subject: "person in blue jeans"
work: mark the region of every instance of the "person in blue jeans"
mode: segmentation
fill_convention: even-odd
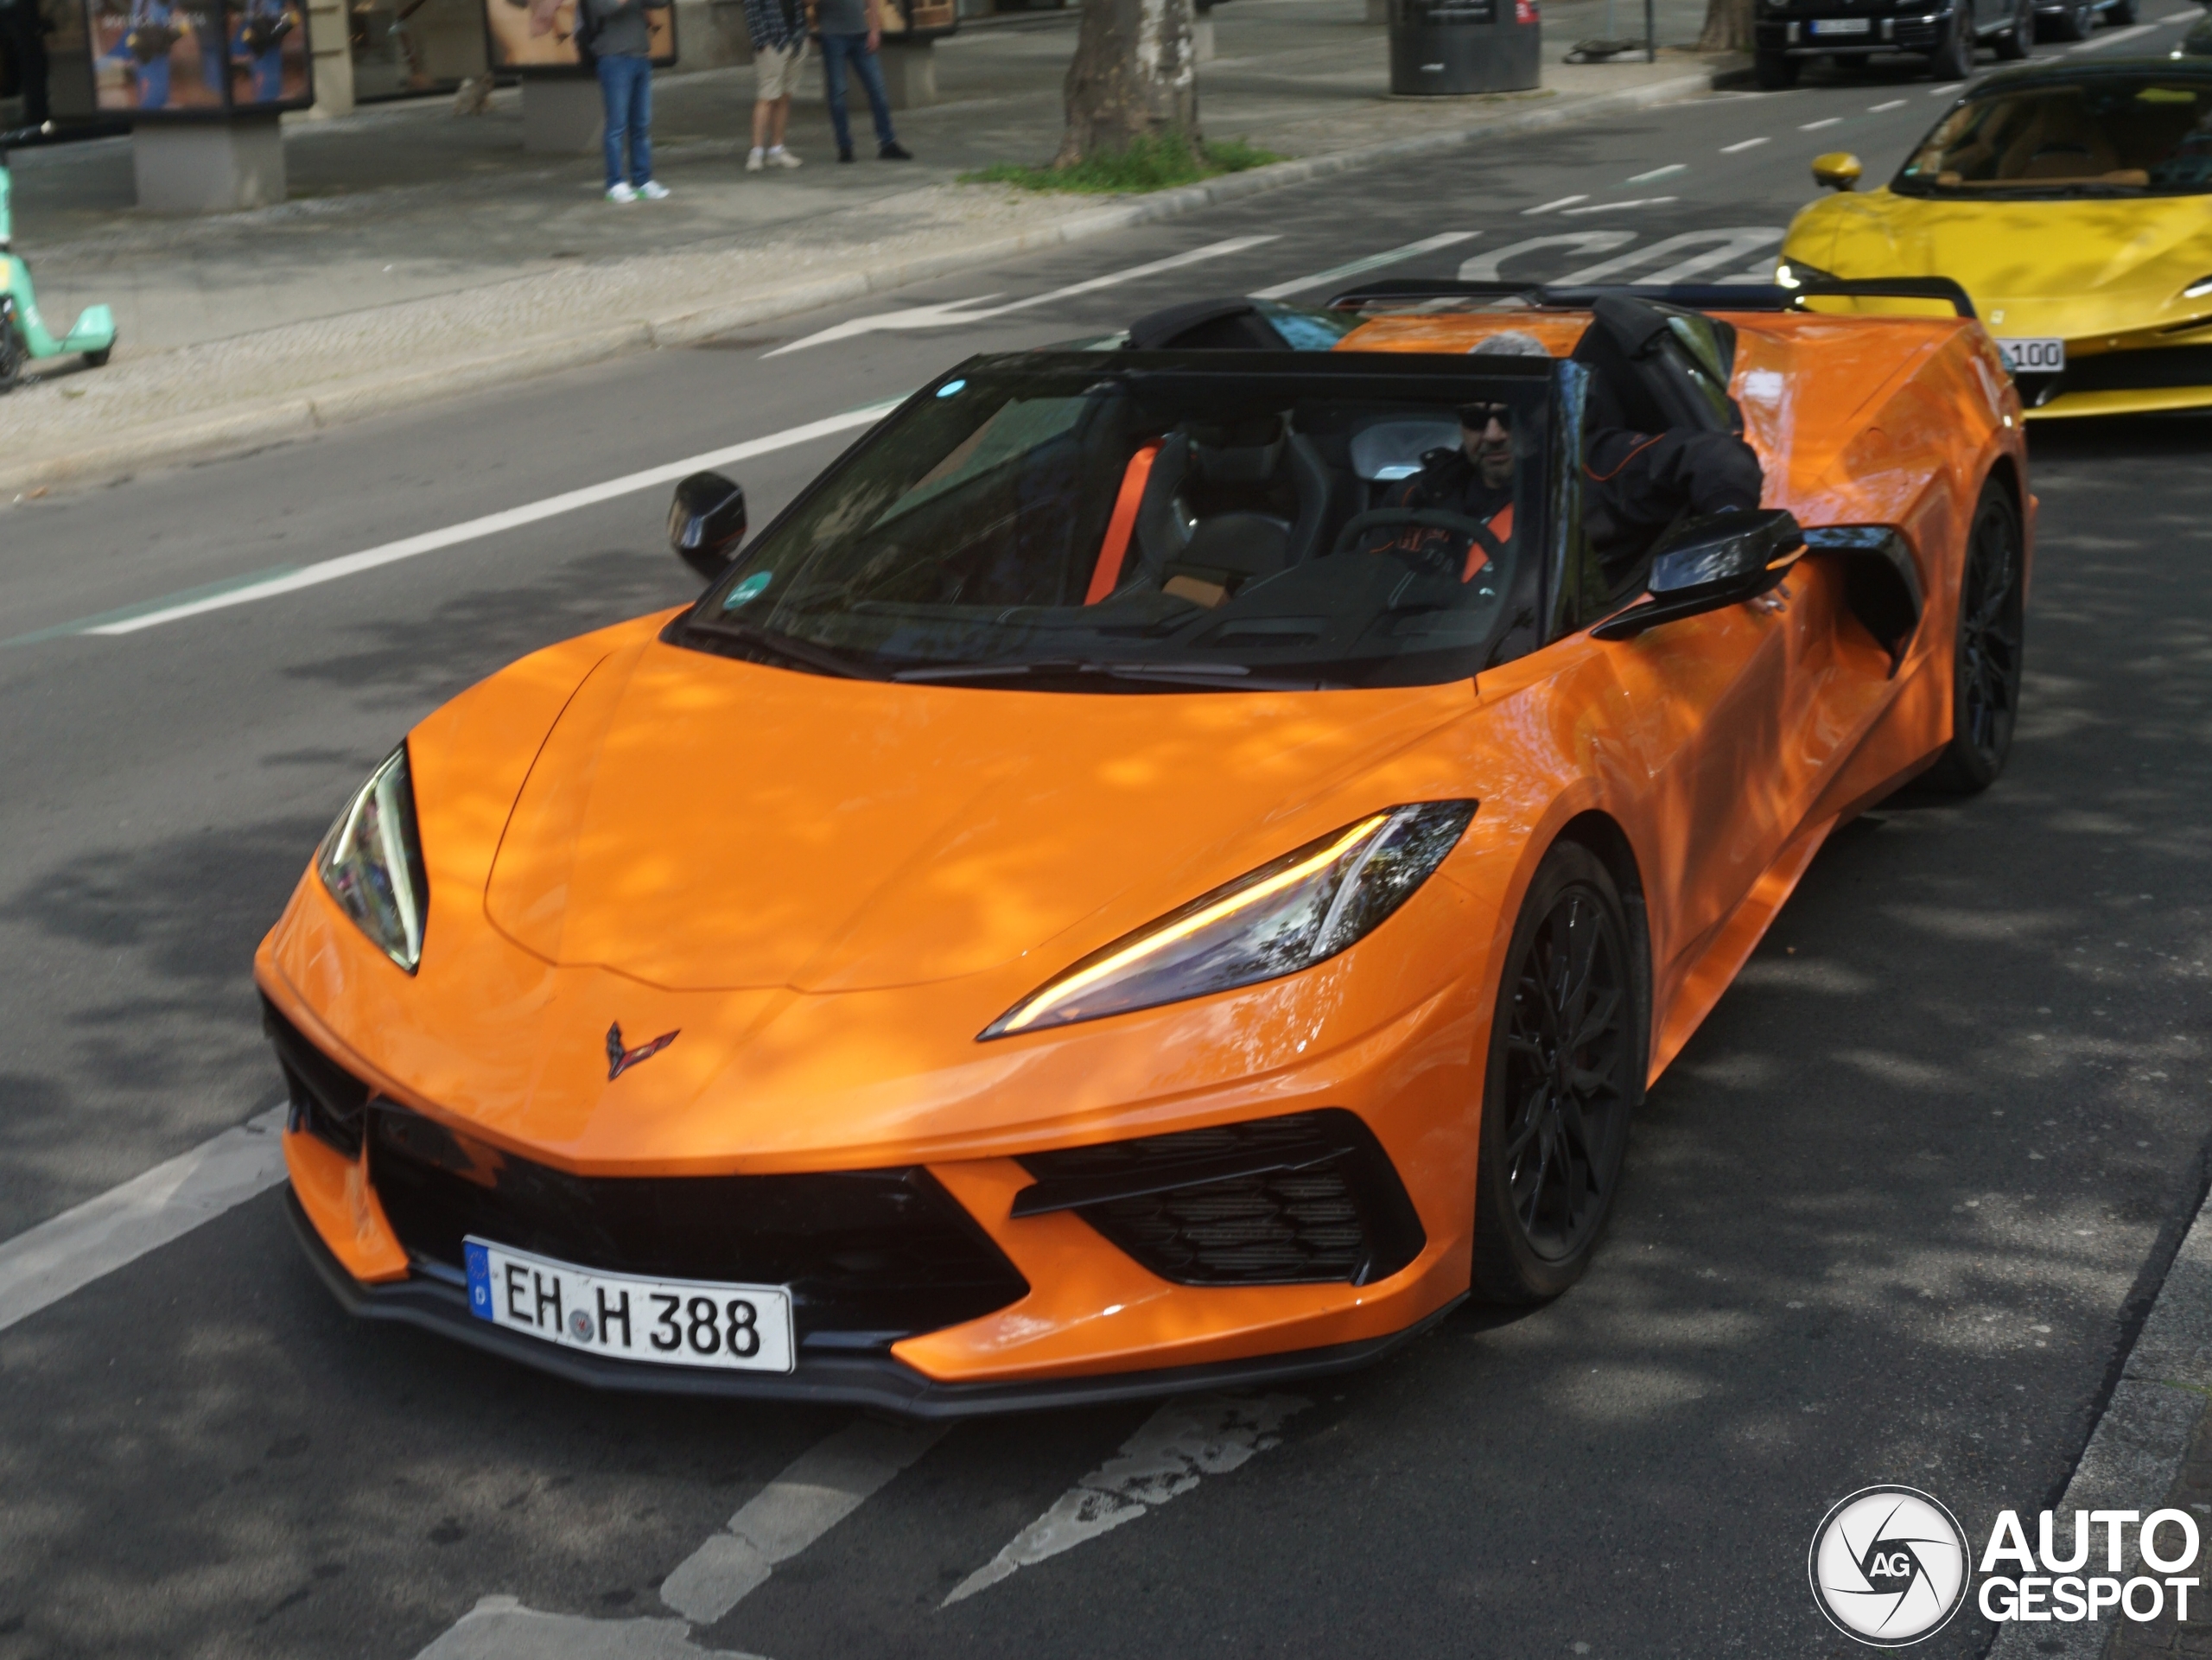
[[[652,177],[651,140],[652,97],[651,37],[646,11],[665,9],[671,0],[577,0],[578,4],[588,7],[595,29],[590,45],[603,98],[605,118],[603,141],[607,199],[618,203],[664,200],[671,193]],[[627,143],[627,178],[624,168],[625,139]]]
[[[876,54],[880,43],[880,0],[816,0],[816,28],[821,45],[827,101],[841,162],[851,162],[854,156],[846,99],[845,67],[849,61],[861,84],[869,104],[878,143],[879,159],[899,161],[913,159],[897,142],[891,118],[887,92]]]

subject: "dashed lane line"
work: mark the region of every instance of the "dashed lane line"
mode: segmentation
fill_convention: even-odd
[[[1671,162],[1629,178],[1625,182],[1631,185],[1646,183],[1687,171],[1688,164]]]
[[[1798,130],[1802,131],[1812,131],[1818,130],[1840,124],[1843,118],[1839,117],[1821,119],[1801,124]]]
[[[0,1244],[0,1330],[4,1330],[273,1186],[285,1176],[280,1134],[284,1109],[280,1105]]]
[[[1668,195],[1650,198],[1594,203],[1590,206],[1565,209],[1560,217],[1571,217],[1611,211],[1639,208],[1674,203],[1679,200],[1677,196]]]
[[[1535,216],[1546,213],[1588,200],[1588,196],[1586,193],[1568,195],[1522,211],[1522,216]]]
[[[673,481],[693,472],[715,468],[873,424],[903,401],[903,396],[811,422],[772,435],[677,461],[502,512],[297,569],[282,569],[237,582],[164,596],[124,612],[103,614],[3,643],[15,644],[70,634],[107,636],[124,635],[230,607],[254,603],[492,536]]]
[[[1720,148],[1719,153],[1729,155],[1740,153],[1770,142],[1768,137],[1762,136],[1750,138]]]
[[[2177,23],[2196,20],[2206,15],[2202,8],[2191,7],[2180,11],[2169,14],[2157,20],[2159,24],[2170,26]]]
[[[1010,1576],[1145,1515],[1198,1486],[1205,1476],[1227,1474],[1281,1441],[1281,1426],[1311,1403],[1295,1396],[1271,1395],[1257,1398],[1220,1396],[1186,1397],[1161,1407],[1122,1447],[1118,1455],[1082,1479],[1048,1510],[951,1591],[941,1606],[949,1607]]]
[[[1869,107],[1869,112],[1879,113],[1904,106],[1908,100],[1900,99],[1885,101]]]
[[[2154,32],[2162,25],[2157,23],[2146,23],[2111,32],[2068,48],[2069,55],[2098,50]]]
[[[897,309],[851,319],[762,354],[765,359],[875,332],[957,326],[997,317],[1058,300],[1070,298],[1245,251],[1280,239],[1276,233],[1230,239],[999,305],[988,304],[996,295]]]
[[[1251,297],[1274,300],[1478,238],[1481,232],[1452,232],[1439,234],[1303,277],[1252,291]]]

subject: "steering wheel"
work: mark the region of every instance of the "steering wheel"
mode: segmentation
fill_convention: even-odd
[[[1491,559],[1502,563],[1506,554],[1503,545],[1484,524],[1471,517],[1439,509],[1381,508],[1357,513],[1344,525],[1330,551],[1332,557],[1351,550],[1371,531],[1389,526],[1411,525],[1443,530],[1464,536],[1483,548]]]

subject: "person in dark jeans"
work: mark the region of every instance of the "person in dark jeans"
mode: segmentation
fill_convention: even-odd
[[[825,91],[841,163],[853,162],[854,155],[846,99],[845,67],[849,61],[861,84],[870,106],[880,159],[899,161],[913,159],[897,142],[891,119],[887,92],[876,54],[880,43],[880,0],[817,0],[816,25],[823,52]]]
[[[651,39],[646,11],[665,9],[671,0],[576,0],[589,10],[595,29],[590,44],[603,97],[605,120],[603,143],[607,200],[620,203],[664,199],[671,193],[652,177],[651,140],[652,105]],[[626,181],[624,166],[625,138],[628,149]]]

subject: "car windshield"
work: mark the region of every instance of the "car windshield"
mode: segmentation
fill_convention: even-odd
[[[821,672],[1052,690],[1247,690],[1433,683],[1471,675],[1534,616],[1543,527],[1552,367],[1547,359],[1493,359],[1476,372],[1464,355],[1123,353],[1040,353],[973,361],[919,397],[847,455],[759,537],[670,635],[677,643]]]
[[[2008,198],[2202,194],[2212,188],[2212,77],[2148,71],[2088,74],[2077,80],[2038,80],[1968,98],[1943,119],[1907,162],[1893,186],[1906,194]]]

